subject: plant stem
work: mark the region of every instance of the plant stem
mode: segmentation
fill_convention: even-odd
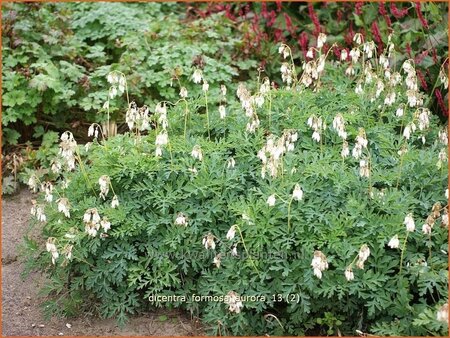
[[[96,194],[96,193],[88,178],[87,172],[86,171],[84,167],[84,165],[81,159],[80,153],[79,152],[78,147],[77,145],[76,152],[76,157],[79,163],[81,171],[82,171],[84,177],[86,182],[93,192],[95,196]]]
[[[256,272],[257,271],[259,274],[259,271],[251,257],[249,253],[245,244],[244,238],[243,237],[242,232],[239,226],[236,226],[237,230],[238,229],[242,242],[244,249],[246,252],[249,258],[249,259],[253,266]]]
[[[404,253],[406,246],[407,240],[409,235],[409,231],[408,231],[405,238],[402,248],[401,253],[400,262],[399,273],[400,275],[402,271],[402,267],[403,261]]]
[[[404,155],[403,152],[400,158],[400,163],[398,176],[396,186],[397,190],[398,189],[399,183],[401,176],[402,169],[403,163],[403,159]]]
[[[184,138],[186,141],[186,136],[187,124],[188,112],[189,114],[188,104],[186,100],[185,101],[185,111],[184,128]]]
[[[293,197],[291,197],[291,198],[288,205],[288,234],[290,231],[290,221],[291,213],[290,215],[292,200],[293,202]]]
[[[206,91],[205,92],[205,97],[206,113],[207,124],[208,136],[208,140],[210,140],[210,133],[209,118],[208,101],[208,99]]]

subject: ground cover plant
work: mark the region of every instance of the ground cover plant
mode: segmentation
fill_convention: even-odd
[[[223,82],[214,92],[201,68],[192,69],[190,81],[199,88],[193,93],[179,84],[177,99],[148,106],[135,103],[125,72],[111,71],[107,77],[104,119],[110,119],[110,109],[122,99],[128,108],[123,112],[129,132],[107,138],[101,125],[93,123],[87,132],[94,141],[81,146],[69,130],[60,135],[59,154],[50,161],[55,181],[43,181],[35,174],[28,179],[29,187],[40,193],[31,210],[35,226],[41,227],[47,243],[37,243],[28,238],[29,269],[42,268],[51,279],[45,290],[49,300],[43,305],[47,315],[73,315],[88,307],[103,316],[125,321],[127,316],[152,307],[181,307],[201,318],[207,331],[213,334],[266,334],[287,335],[316,334],[443,335],[448,333],[448,251],[447,128],[425,106],[429,98],[420,91],[413,59],[405,61],[398,69],[391,66],[393,38],[386,41],[387,48],[379,53],[374,42],[355,34],[349,56],[352,62],[328,61],[323,48],[328,36],[320,34],[316,42],[315,57],[296,68],[289,45],[279,45],[283,86],[277,89],[264,73],[232,90]],[[447,73],[442,70],[439,81],[448,86]]]

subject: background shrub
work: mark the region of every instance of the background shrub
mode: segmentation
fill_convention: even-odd
[[[159,100],[172,100],[178,97],[178,92],[171,84],[180,80],[189,90],[195,91],[185,74],[190,74],[193,67],[205,67],[211,83],[230,82],[238,73],[256,65],[252,60],[242,60],[236,47],[241,43],[233,27],[218,16],[202,20],[181,20],[184,5],[169,3],[130,4],[126,3],[83,3],[27,4],[11,3],[2,7],[3,15],[3,117],[2,121],[3,143],[7,145],[30,140],[40,140],[42,128],[59,130],[71,127],[79,138],[86,132],[86,122],[100,122],[98,115],[107,96],[104,90],[106,75],[112,70],[119,70],[128,74],[130,87],[137,102],[150,105]],[[121,124],[123,116],[117,113],[113,116]]]

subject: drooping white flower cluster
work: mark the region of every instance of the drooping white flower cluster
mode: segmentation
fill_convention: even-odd
[[[327,38],[327,35],[323,33],[319,33],[318,37],[317,38],[317,48],[320,49],[323,47],[326,42]]]
[[[224,105],[220,105],[219,108],[219,115],[221,119],[224,119],[226,116],[226,110]]]
[[[448,90],[448,85],[449,81],[448,76],[443,66],[442,66],[439,73],[439,78],[442,85],[444,85],[444,89]]]
[[[348,50],[346,49],[342,49],[341,52],[340,57],[340,61],[346,61],[348,57],[349,53],[348,55]]]
[[[85,224],[85,232],[90,236],[95,237],[99,231],[100,227],[102,227],[105,234],[106,234],[109,229],[111,228],[111,224],[110,223],[106,217],[101,218],[96,208],[91,208],[87,210],[86,211],[83,217],[83,221]]]
[[[321,73],[324,71],[325,67],[326,54],[321,54],[317,60],[312,60],[303,63],[302,67],[303,71],[300,81],[305,87],[309,87],[313,82],[314,80],[318,80]],[[324,33],[320,33],[317,38],[317,48],[321,50],[326,41],[327,37]],[[314,48],[310,48],[306,55],[307,58],[312,59],[314,58]]]
[[[162,131],[156,136],[155,143],[155,156],[162,156],[162,146],[164,146],[168,144],[168,135],[166,131]]]
[[[444,304],[438,309],[436,316],[437,320],[440,321],[447,323],[448,326],[449,322],[449,306],[448,302]]]
[[[430,124],[430,117],[431,113],[429,109],[425,108],[420,108],[416,110],[415,116],[418,121],[419,130],[422,131],[428,128]]]
[[[32,174],[28,180],[27,185],[28,183],[29,190],[30,188],[33,192],[37,192],[38,184],[38,180],[35,174]]]
[[[384,79],[374,71],[371,59],[374,55],[376,51],[376,44],[372,41],[363,42],[363,36],[356,34],[354,40],[358,46],[354,47],[349,54],[351,58],[352,62],[346,70],[344,74],[351,76],[355,74],[354,66],[360,59],[362,54],[360,48],[366,57],[366,61],[362,64],[363,68],[362,70],[364,76],[358,79],[355,89],[355,93],[359,95],[364,94],[363,83],[367,85],[374,83],[373,94],[370,94],[370,102],[374,102],[386,90],[387,92],[384,99],[384,104],[391,107],[396,101],[398,94],[395,89],[395,86],[400,83],[402,79],[400,74],[397,72],[392,72],[390,68],[390,60],[394,46],[391,40],[391,35],[388,36],[388,47],[385,53],[381,54],[378,59],[378,63],[384,73]],[[344,61],[347,57],[347,51],[344,54]]]
[[[360,166],[359,173],[361,177],[367,177],[367,179],[370,175],[369,163],[368,159],[361,159],[360,162]]]
[[[236,231],[237,225],[232,225],[228,231],[226,236],[227,240],[231,240],[234,239]]]
[[[341,61],[346,60],[349,55],[351,59],[351,63],[345,71],[346,76],[351,76],[355,75],[355,71],[354,66],[359,60],[361,56],[361,52],[359,48],[363,40],[361,33],[357,33],[356,35],[355,33],[353,40],[358,46],[356,46],[349,51],[351,52],[347,52],[347,50],[343,50],[341,53]],[[362,88],[360,84],[359,84],[358,88]]]
[[[396,116],[399,118],[403,116],[404,114],[404,108],[403,104],[399,106],[396,111]]]
[[[51,160],[51,171],[56,174],[59,174],[61,172],[62,166],[62,165],[58,158],[55,158]]]
[[[303,194],[304,194],[302,189],[299,184],[296,184],[293,191],[292,196],[293,200],[295,200],[299,201],[303,199]]]
[[[110,180],[109,176],[105,175],[103,175],[99,178],[98,182],[100,187],[100,195],[98,196],[104,200],[105,200],[108,193],[109,192]]]
[[[376,87],[375,98],[379,98],[382,92],[384,91],[385,87],[385,86],[382,80],[380,79],[378,79],[376,83]],[[394,94],[394,102],[395,100],[395,92]],[[372,103],[374,100],[374,98],[372,98]],[[390,103],[390,99],[388,102]],[[385,96],[388,97],[390,96]]]
[[[119,206],[119,201],[117,195],[114,195],[112,200],[111,203],[111,208],[115,209],[116,208]]]
[[[188,92],[186,88],[187,87],[181,87],[180,90],[179,94],[181,98],[186,99],[188,96]]]
[[[448,161],[448,149],[446,148],[442,148],[439,153],[438,156],[438,162],[436,164],[437,168],[440,169],[442,168],[442,164]]]
[[[255,112],[252,117],[248,123],[247,123],[246,127],[246,131],[250,133],[254,133],[259,126],[260,125],[260,121],[258,117],[258,114],[257,116]]]
[[[337,132],[339,137],[340,137],[344,140],[346,140],[347,136],[347,132],[345,130],[345,121],[342,115],[343,114],[337,114],[333,120],[332,125],[333,129]]]
[[[388,246],[393,249],[395,249],[399,247],[400,242],[397,234],[393,236],[388,243]]]
[[[196,68],[192,76],[193,82],[197,84],[201,83],[203,78],[203,74],[201,70],[201,69]]]
[[[353,43],[354,41],[357,45],[361,45],[364,40],[364,38],[362,34],[360,33],[356,33],[353,38]]]
[[[404,225],[406,226],[406,230],[410,232],[414,232],[415,228],[415,223],[413,218],[413,214],[412,213],[408,213],[404,220]]]
[[[215,236],[213,234],[209,233],[207,235],[203,237],[202,243],[205,247],[206,250],[210,249],[214,250],[216,246],[215,240]]]
[[[226,110],[225,106],[226,100],[227,87],[226,86],[222,84],[220,87],[221,97],[221,101],[219,107],[219,115],[220,119],[224,119],[226,116]]]
[[[70,218],[70,204],[68,199],[64,197],[60,198],[57,202],[58,204],[58,211],[64,214],[66,216],[64,217]]]
[[[341,157],[344,158],[348,157],[350,153],[349,146],[347,141],[344,141],[343,144],[341,152]]]
[[[174,223],[177,225],[187,226],[188,224],[187,218],[182,212],[178,213]]]
[[[47,218],[44,212],[44,206],[39,204],[34,200],[32,200],[32,205],[31,212],[30,210],[31,215],[36,217],[38,221],[45,223],[47,220]]]
[[[391,91],[390,93],[386,95],[384,102],[384,104],[388,106],[391,106],[395,103],[396,99],[396,93],[395,91]]]
[[[72,258],[72,253],[73,245],[72,245],[69,244],[65,245],[62,251],[62,253],[65,257],[67,260],[71,260]]]
[[[415,132],[417,129],[417,127],[415,123],[413,122],[409,122],[405,127],[403,131],[403,137],[408,140],[410,139],[411,135],[411,133]]]
[[[167,131],[168,125],[167,108],[165,103],[158,103],[155,108],[155,112],[158,118],[158,123],[161,128],[161,130],[156,137],[155,142],[155,156],[162,156],[162,151],[163,147],[169,143],[169,139]]]
[[[370,251],[369,247],[365,244],[361,246],[357,256],[356,255],[355,260],[357,257],[356,266],[360,269],[364,269],[364,264],[370,255]],[[347,281],[349,281],[354,280],[353,265],[353,261],[346,269],[344,272],[345,277]]]
[[[66,162],[66,164],[69,170],[71,170],[75,169],[75,152],[77,147],[77,143],[74,138],[72,133],[68,131],[67,131],[62,134],[60,139],[61,141],[59,146],[60,146],[59,154],[61,155]]]
[[[287,45],[283,44],[281,44],[278,50],[279,54],[282,54],[284,59],[286,59],[290,54],[290,49]]]
[[[271,207],[274,206],[276,203],[276,199],[275,194],[273,194],[269,196],[266,203],[269,204],[267,205]]]
[[[139,108],[135,102],[131,102],[127,110],[126,114],[125,119],[130,131],[136,130],[137,131],[144,131],[150,129],[151,115],[147,106],[145,105]]]
[[[99,134],[100,128],[100,127],[97,123],[92,123],[88,129],[88,137],[94,136],[95,139],[97,139]]]
[[[236,94],[239,99],[241,103],[242,108],[246,111],[246,115],[247,117],[251,117],[252,116],[254,112],[253,103],[252,97],[250,91],[246,88],[244,83],[239,83],[238,87],[237,88]]]
[[[259,127],[260,123],[258,116],[256,112],[256,106],[260,106],[264,103],[264,99],[263,94],[260,93],[254,96],[252,96],[250,92],[242,82],[238,86],[236,94],[240,101],[242,107],[245,111],[245,115],[249,118],[246,128],[247,132],[252,133]]]
[[[314,115],[312,115],[308,118],[307,123],[307,125],[314,131],[312,135],[312,139],[317,142],[320,142],[321,138],[321,135],[322,131],[326,130],[326,125],[322,118]]]
[[[280,68],[281,75],[282,79],[283,82],[287,84],[287,88],[288,86],[289,88],[292,83],[294,78],[294,75],[293,66],[287,62],[283,62]]]
[[[354,280],[354,275],[353,271],[352,266],[348,266],[345,271],[344,273],[345,277],[347,280],[348,281]]]
[[[205,79],[202,86],[203,93],[204,92],[208,92],[209,88],[209,84],[208,83]]]
[[[227,168],[229,169],[233,169],[235,167],[236,163],[235,159],[232,157],[230,157],[227,161]]]
[[[436,202],[433,206],[431,211],[422,227],[422,232],[427,235],[430,235],[433,227],[436,221],[441,215],[442,205],[438,202]],[[446,213],[446,209],[445,207],[445,211],[442,217],[442,225],[444,226],[448,225],[448,216]]]
[[[45,194],[45,200],[46,202],[51,203],[53,200],[53,186],[51,182],[45,182],[41,184],[41,192],[42,190]]]
[[[230,312],[239,313],[241,312],[241,308],[243,307],[243,304],[241,300],[239,295],[235,292],[233,291],[229,291],[231,292],[228,292],[224,300],[224,302],[230,307],[228,308]]]
[[[278,173],[278,170],[283,158],[283,156],[286,152],[294,150],[294,143],[298,140],[298,135],[297,131],[293,130],[285,130],[281,136],[277,139],[275,135],[269,135],[267,139],[266,144],[257,154],[258,158],[262,161],[262,166],[261,175],[263,179],[267,171],[268,171],[271,177],[277,177]]]
[[[125,76],[121,73],[114,71],[109,73],[107,77],[107,81],[111,84],[111,86],[109,90],[109,96],[112,100],[113,99],[118,95],[124,93],[126,89],[127,83]]]
[[[444,130],[439,131],[438,136],[439,142],[446,146],[448,145],[448,136],[447,129],[442,129]]]
[[[232,241],[234,238],[236,234],[236,229],[237,231],[238,227],[236,224],[231,226],[226,235],[226,239],[230,241]],[[234,256],[238,256],[237,248],[237,244],[238,243],[234,244],[231,250],[231,255]]]
[[[416,71],[414,65],[414,60],[407,59],[403,64],[402,68],[406,75],[405,82],[407,89],[406,93],[409,106],[412,107],[419,106],[423,104],[423,100],[422,96],[419,92],[418,88],[418,84]]]
[[[352,151],[352,155],[355,159],[359,159],[361,157],[363,149],[367,149],[368,142],[365,131],[363,128],[359,128],[359,132],[355,140],[355,142],[356,142]]]
[[[444,211],[442,215],[441,221],[443,226],[448,227],[449,225],[449,218],[448,211],[447,207],[443,209],[445,210]]]
[[[369,247],[365,244],[361,246],[361,247],[358,254],[358,259],[356,263],[356,266],[360,269],[364,269],[364,264],[370,255],[370,251]]]
[[[363,44],[363,50],[366,55],[368,59],[372,58],[375,50],[376,50],[376,47],[374,41],[368,41]]]
[[[202,161],[203,157],[203,153],[201,148],[200,145],[195,145],[193,148],[192,153],[191,151],[191,156],[195,159]]]
[[[356,47],[353,47],[349,54],[351,58],[353,64],[356,64],[358,62],[361,55],[360,49]],[[347,68],[347,72],[349,72],[348,70]],[[353,73],[352,76],[354,73],[353,71]]]
[[[52,264],[55,264],[57,259],[58,259],[59,255],[57,248],[55,244],[56,242],[56,238],[50,237],[47,240],[46,244],[46,248],[47,252],[50,252],[52,257],[51,260],[52,260]]]
[[[303,72],[300,80],[302,84],[306,87],[309,87],[313,82],[313,81],[318,79],[321,72],[324,68],[325,56],[321,54],[318,61],[312,60],[307,62],[303,64]]]
[[[220,268],[221,262],[221,256],[222,256],[221,254],[217,254],[214,258],[213,260],[213,264],[216,265],[217,268]]]
[[[311,265],[313,268],[314,275],[320,279],[322,278],[322,272],[327,269],[328,269],[328,264],[326,256],[320,251],[316,250],[314,253],[313,259],[312,260]]]

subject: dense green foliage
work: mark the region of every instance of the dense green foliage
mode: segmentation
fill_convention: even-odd
[[[30,267],[45,269],[51,280],[46,289],[50,297],[45,307],[48,314],[73,314],[87,306],[96,308],[103,317],[115,317],[122,323],[128,315],[154,306],[181,307],[201,317],[208,332],[218,334],[248,335],[355,334],[356,330],[383,335],[445,335],[449,327],[435,315],[448,300],[447,259],[448,218],[445,193],[447,182],[446,146],[449,138],[435,115],[421,105],[425,99],[414,87],[417,79],[414,67],[408,61],[401,71],[368,56],[372,48],[369,42],[354,45],[364,56],[351,64],[356,74],[345,76],[346,63],[323,64],[324,58],[320,46],[318,58],[298,69],[288,62],[283,64],[283,79],[290,85],[276,90],[263,78],[237,88],[238,102],[231,91],[196,84],[199,95],[173,103],[160,104],[149,112],[130,103],[126,115],[131,131],[103,140],[100,133],[88,148],[78,145],[68,131],[61,136],[61,152],[52,164],[62,164],[62,174],[55,184],[40,182],[37,176],[30,177],[30,186],[43,191],[33,208],[35,226],[42,226],[47,246],[28,240]],[[234,293],[244,297],[260,297],[247,301],[196,301],[191,295],[230,296]],[[154,301],[150,297],[155,295],[175,295],[188,297],[168,302]],[[109,82],[113,85],[123,78],[121,73],[109,74]],[[290,49],[282,45],[279,51],[290,59]],[[392,72],[392,79],[385,79],[387,68]],[[202,79],[210,80],[206,71]]]
[[[171,100],[178,96],[178,92],[170,85],[179,81],[194,91],[186,74],[191,74],[192,67],[208,65],[205,70],[211,84],[231,81],[238,71],[254,66],[255,62],[250,60],[242,61],[236,48],[240,41],[231,25],[220,17],[180,22],[184,5],[169,3],[128,4],[124,3],[61,3],[35,4],[12,3],[2,6],[3,14],[3,75],[3,144],[16,144],[20,138],[22,142],[33,138],[33,129],[26,126],[34,126],[34,137],[38,139],[42,136],[40,129],[63,129],[74,123],[100,122],[97,113],[101,110],[107,94],[104,90],[106,75],[112,70],[124,71],[128,76],[130,89],[135,100],[141,104],[151,104],[162,99]],[[113,116],[121,123],[123,116],[117,114]]]

